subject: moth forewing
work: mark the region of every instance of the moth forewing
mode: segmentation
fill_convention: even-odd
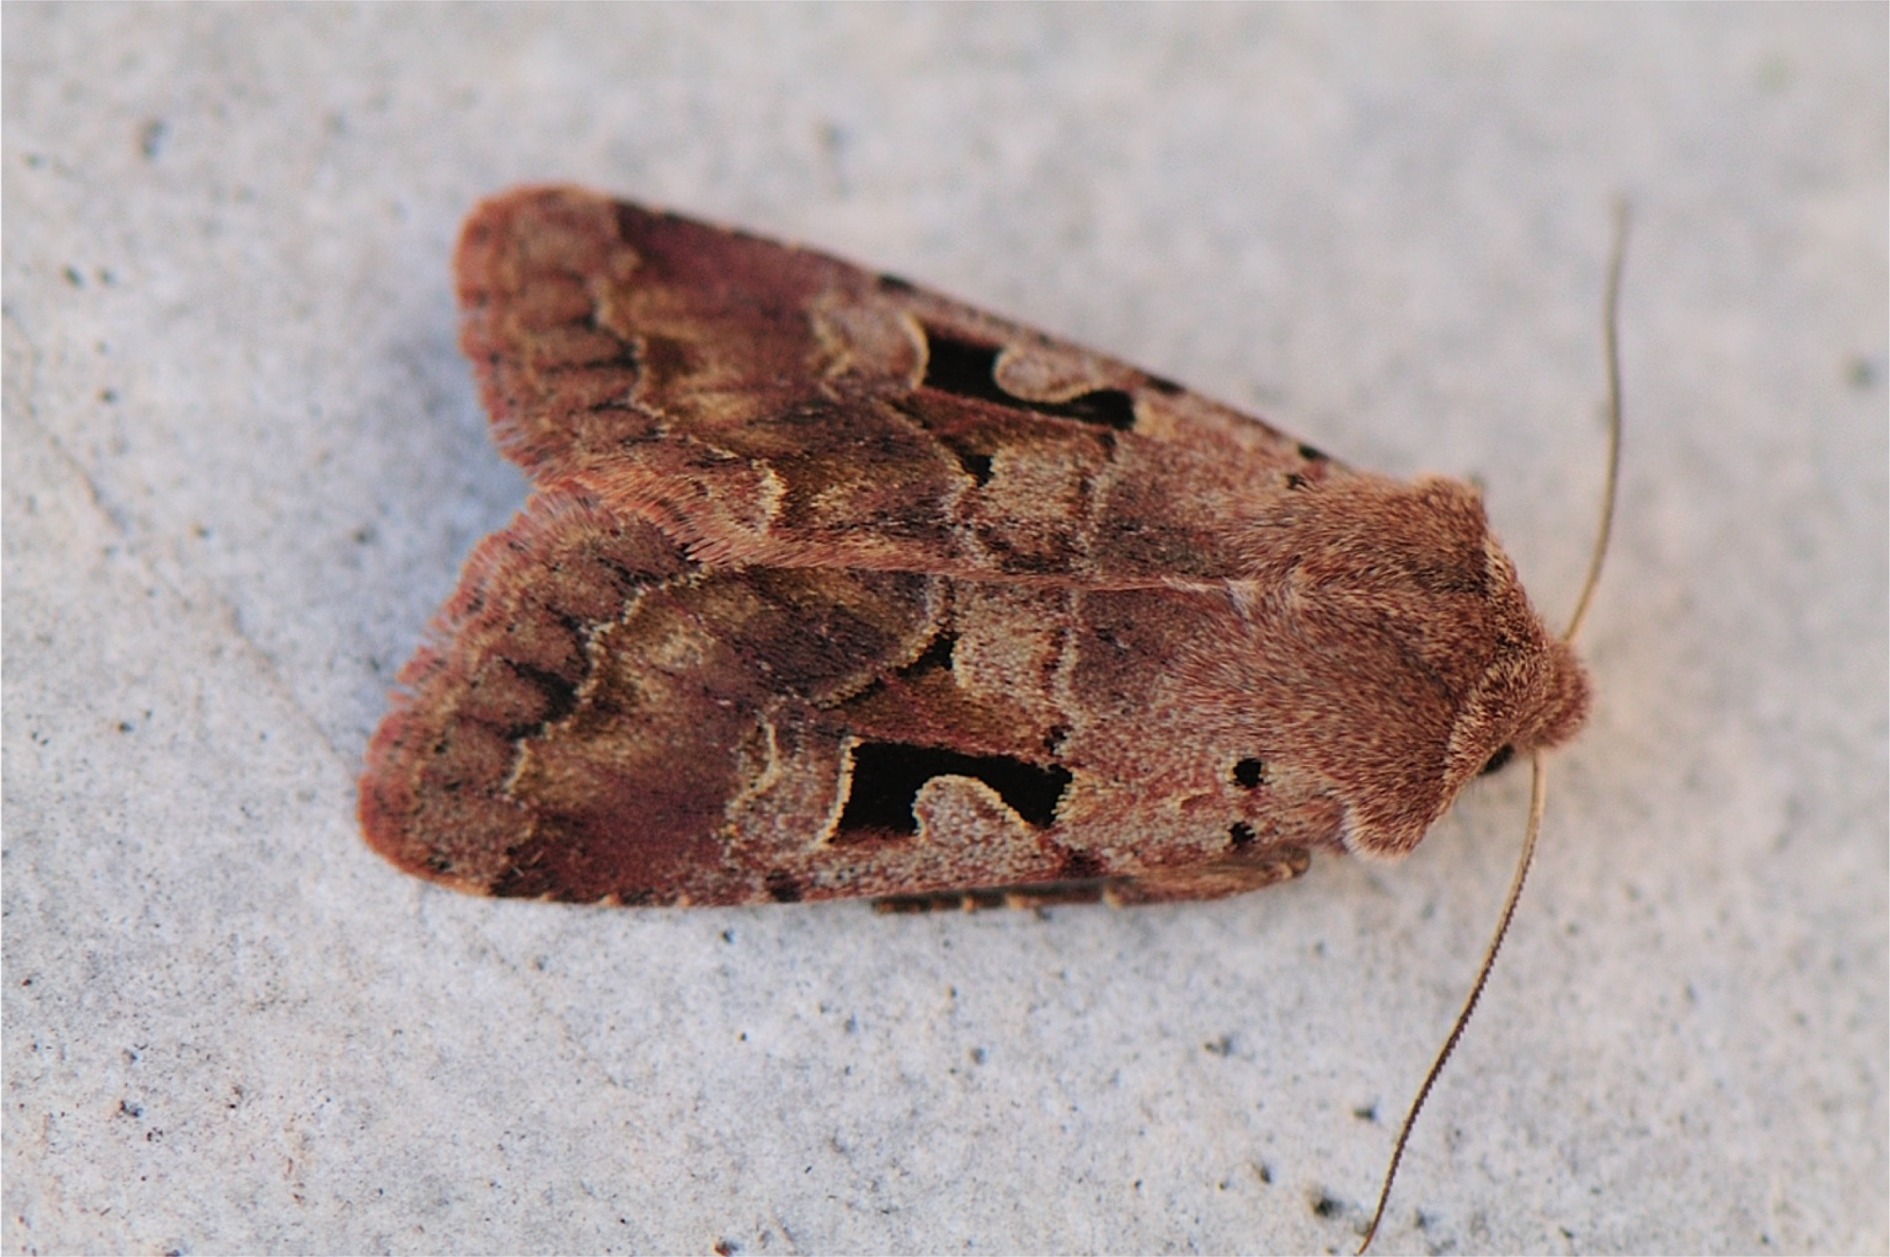
[[[411,663],[368,753],[359,813],[369,844],[401,868],[472,893],[625,904],[740,904],[868,895],[897,908],[1106,899],[1121,903],[1223,897],[1299,876],[1317,849],[1380,857],[1407,855],[1475,773],[1512,752],[1535,752],[1573,737],[1586,717],[1589,683],[1571,649],[1536,616],[1471,487],[1439,477],[1404,483],[1352,469],[1264,423],[1121,363],[835,258],[568,188],[523,188],[482,204],[464,227],[456,260],[464,333],[500,447],[530,475],[533,495],[510,526],[481,544]]]
[[[402,867],[469,890],[627,903],[733,903],[1079,883],[1121,900],[1217,896],[1279,880],[1316,849],[1404,854],[1493,754],[1566,739],[1583,719],[1587,681],[1571,653],[1541,626],[1469,487],[1437,478],[1406,484],[1355,471],[1270,427],[1133,368],[835,259],[571,189],[520,190],[482,205],[464,229],[458,260],[465,334],[502,447],[533,476],[534,496],[511,527],[478,550],[371,747],[361,810],[370,842]]]

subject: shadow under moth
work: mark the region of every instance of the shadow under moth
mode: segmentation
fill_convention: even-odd
[[[572,189],[529,187],[482,203],[465,226],[456,255],[464,350],[476,366],[498,443],[534,483],[524,511],[478,547],[413,661],[368,752],[359,810],[368,843],[400,868],[470,893],[633,905],[728,905],[870,896],[895,909],[1104,899],[1118,904],[1225,897],[1300,876],[1315,850],[1403,857],[1485,766],[1567,741],[1584,723],[1590,685],[1570,646],[1535,614],[1471,487],[1443,477],[1406,483],[1352,469],[1278,430],[1160,378],[835,258]]]

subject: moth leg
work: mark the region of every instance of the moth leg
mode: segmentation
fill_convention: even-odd
[[[1257,890],[1302,876],[1310,866],[1310,852],[1301,846],[1268,847],[1251,855],[1191,865],[1182,865],[1131,878],[1110,879],[1104,898],[1114,906],[1122,906],[1220,898]]]
[[[1021,885],[932,892],[880,897],[874,900],[875,911],[891,914],[925,913],[939,911],[975,911],[1002,908],[1039,908],[1070,904],[1101,903],[1107,896],[1111,879],[1093,878]]]
[[[1310,854],[1304,847],[1284,846],[1267,848],[1250,856],[1175,867],[1136,877],[1105,877],[879,897],[873,903],[877,912],[898,914],[1002,908],[1033,908],[1101,902],[1120,907],[1147,904],[1220,898],[1256,890],[1300,877],[1310,868]]]

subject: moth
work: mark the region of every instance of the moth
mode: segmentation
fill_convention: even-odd
[[[1471,486],[1445,477],[1402,482],[1352,468],[1256,419],[1131,367],[839,259],[570,188],[522,188],[481,204],[464,227],[455,262],[464,336],[500,446],[534,484],[522,513],[479,546],[412,662],[366,756],[359,815],[370,845],[402,869],[470,893],[632,905],[742,904],[869,896],[897,908],[1106,899],[1119,904],[1216,898],[1299,877],[1315,851],[1403,857],[1485,766],[1567,741],[1585,721],[1591,684],[1571,648],[1536,615]]]
[[[1592,688],[1570,645],[1594,591],[1612,520],[1622,415],[1616,313],[1627,227],[1621,207],[1605,306],[1612,448],[1601,531],[1571,626],[1558,638],[1534,612],[1472,486],[1436,476],[1408,484],[1351,468],[1266,424],[1155,376],[836,258],[567,187],[522,188],[479,205],[462,232],[456,265],[464,335],[500,445],[534,482],[523,512],[479,546],[413,660],[368,751],[359,814],[369,844],[400,868],[470,893],[627,905],[749,904],[866,896],[895,911],[1104,900],[1120,904],[1219,898],[1303,875],[1315,849],[1389,860],[1409,854],[1473,776],[1521,752],[1536,763],[1527,837],[1503,913],[1465,1005],[1404,1119],[1360,1252],[1376,1235],[1411,1128],[1485,985],[1532,859],[1545,799],[1541,753],[1578,733]]]

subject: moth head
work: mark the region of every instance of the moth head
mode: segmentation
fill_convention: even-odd
[[[1591,686],[1586,670],[1567,642],[1553,635],[1528,606],[1507,559],[1492,541],[1492,569],[1502,569],[1513,597],[1499,596],[1498,621],[1509,621],[1498,634],[1498,649],[1463,704],[1451,735],[1446,768],[1446,788],[1452,797],[1472,777],[1499,768],[1510,759],[1570,741],[1585,724],[1591,701]]]
[[[1265,532],[1256,532],[1254,569],[1277,591],[1257,615],[1254,643],[1268,678],[1288,678],[1293,705],[1265,715],[1290,734],[1283,755],[1317,774],[1344,809],[1340,842],[1356,854],[1392,859],[1410,853],[1466,784],[1506,749],[1523,753],[1565,742],[1580,729],[1589,707],[1589,681],[1574,652],[1536,615],[1510,559],[1491,534],[1480,496],[1472,486],[1440,477],[1408,483],[1350,473],[1296,489]]]
[[[1487,574],[1487,651],[1482,669],[1461,701],[1448,740],[1436,816],[1441,816],[1472,778],[1502,766],[1510,758],[1557,746],[1573,738],[1585,724],[1592,699],[1589,676],[1568,642],[1553,633],[1531,606],[1511,561],[1494,538],[1486,534],[1483,541]],[[1403,856],[1422,838],[1423,830],[1406,825],[1375,833],[1362,830],[1354,835],[1358,850],[1371,855]]]

